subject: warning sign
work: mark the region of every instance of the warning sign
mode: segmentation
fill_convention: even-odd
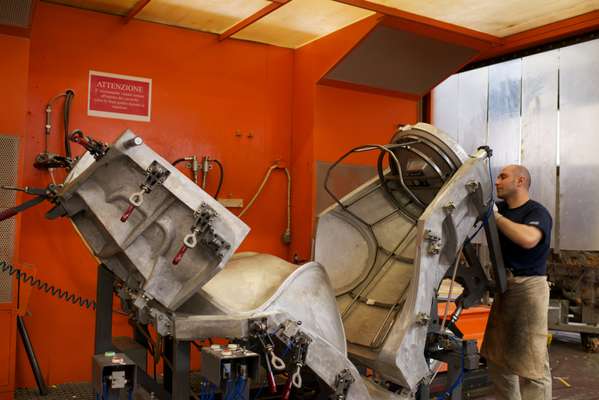
[[[88,99],[88,115],[93,116],[150,122],[151,106],[151,79],[109,73],[94,71],[89,71]]]

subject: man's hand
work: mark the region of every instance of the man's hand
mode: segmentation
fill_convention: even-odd
[[[499,214],[497,204],[495,203],[493,203],[493,210],[495,219],[498,219],[499,216],[501,216],[501,214]]]

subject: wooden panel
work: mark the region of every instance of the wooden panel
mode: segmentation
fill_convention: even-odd
[[[135,18],[149,21],[215,33],[221,33],[241,20],[253,14],[272,2],[265,0],[152,0]]]
[[[599,0],[530,0],[526,1],[518,0],[505,0],[501,1],[487,0],[476,1],[464,0],[439,0],[433,1],[411,0],[372,0],[370,1],[428,17],[501,37],[516,33],[595,10],[599,7]]]
[[[284,47],[296,48],[374,14],[373,12],[349,6],[330,0],[294,0],[233,36],[235,38],[269,43]]]
[[[134,7],[138,0],[45,0],[49,2],[97,11],[119,15],[125,15]]]

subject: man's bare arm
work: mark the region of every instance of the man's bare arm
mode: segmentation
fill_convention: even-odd
[[[514,222],[496,212],[495,217],[498,229],[507,237],[516,244],[526,249],[531,249],[537,245],[541,240],[543,236],[542,231],[536,227],[524,224]]]

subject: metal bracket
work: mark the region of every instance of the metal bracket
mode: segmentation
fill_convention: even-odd
[[[350,386],[354,383],[355,379],[352,375],[349,369],[344,369],[338,373],[335,379],[334,389],[335,391],[333,395],[331,396],[331,400],[344,400],[346,397],[349,390]]]
[[[197,236],[201,244],[211,249],[217,259],[221,260],[224,256],[223,252],[230,249],[231,245],[219,235],[215,233],[212,224],[214,220],[218,215],[214,209],[206,203],[202,203],[199,209],[193,214],[196,218],[192,230]]]
[[[70,133],[69,138],[72,142],[79,144],[83,147],[93,156],[96,161],[100,160],[109,150],[109,146],[102,142],[96,140],[90,137],[85,135],[81,130],[77,129]]]
[[[159,185],[163,184],[170,174],[170,171],[165,167],[159,164],[155,159],[146,170],[146,178],[144,182],[140,187],[148,193],[152,190],[155,185]]]
[[[465,185],[470,194],[471,201],[476,208],[479,214],[479,218],[484,225],[485,232],[491,260],[493,267],[494,277],[497,290],[502,294],[507,288],[507,278],[503,258],[500,247],[498,231],[493,211],[489,212],[489,208],[493,206],[484,202],[482,188],[480,182],[470,181]]]
[[[307,351],[310,344],[312,340],[309,336],[299,330],[291,339],[292,344],[293,348],[292,358],[294,363],[299,363],[303,364],[305,361],[307,355]]]
[[[121,222],[126,222],[134,210],[142,205],[144,200],[144,194],[150,193],[155,186],[163,183],[170,174],[170,171],[156,161],[155,159],[146,170],[145,173],[145,181],[140,186],[140,191],[132,194],[129,198],[129,206],[120,218]]]
[[[442,247],[441,236],[429,230],[425,230],[424,235],[424,239],[428,241],[429,243],[427,250],[428,254],[431,255],[435,255],[440,253]]]
[[[224,256],[224,252],[231,248],[231,244],[229,243],[219,235],[215,233],[212,225],[218,214],[211,206],[206,203],[202,203],[200,207],[194,213],[194,222],[191,228],[191,232],[184,237],[183,244],[172,262],[175,266],[180,262],[184,254],[188,249],[196,247],[198,242],[205,247],[212,251],[217,260],[222,260]]]
[[[291,359],[291,363],[295,366],[289,369],[289,372],[292,384],[298,389],[302,387],[302,383],[301,370],[304,365],[307,354],[308,348],[312,340],[309,336],[299,330],[291,339],[292,352]]]

